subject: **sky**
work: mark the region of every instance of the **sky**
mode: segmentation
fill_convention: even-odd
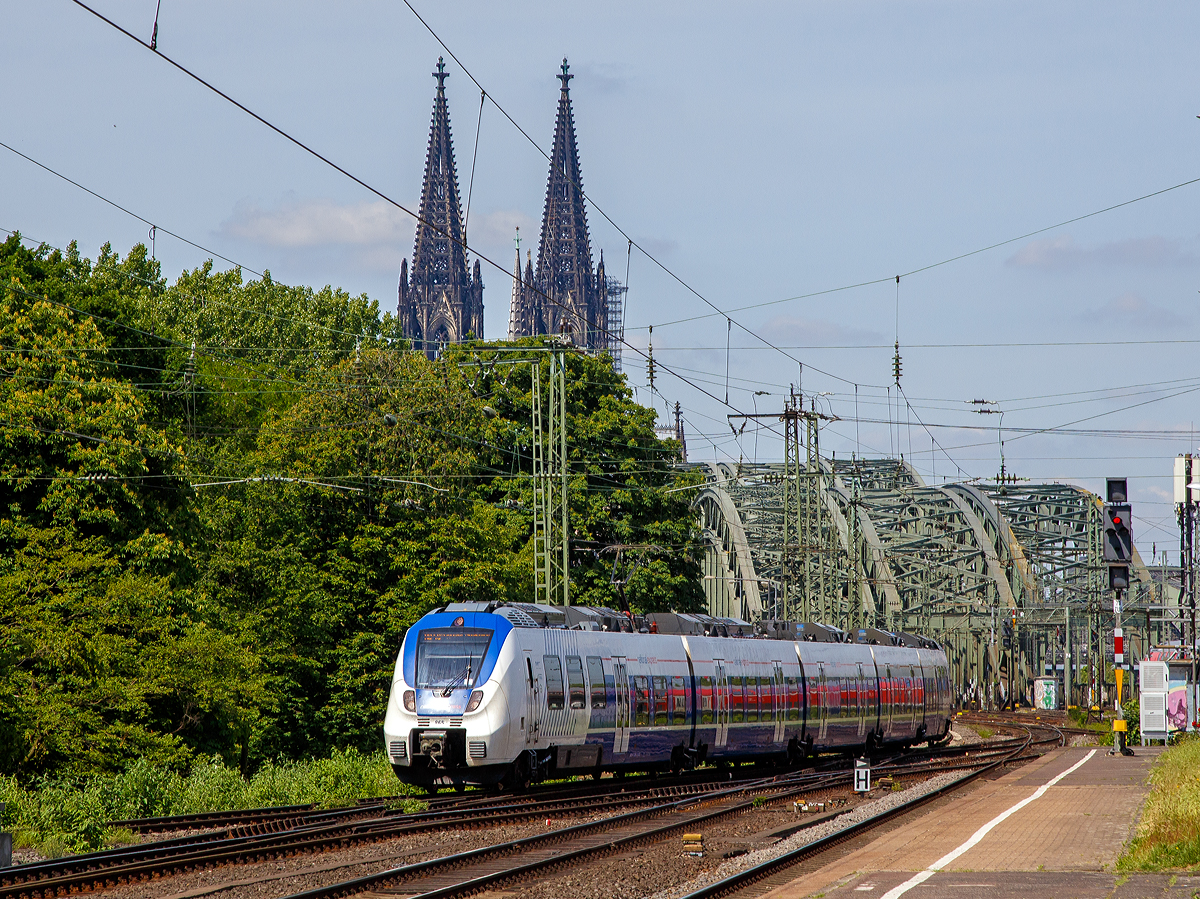
[[[1105,476],[1129,477],[1137,546],[1146,560],[1179,557],[1170,481],[1173,456],[1200,448],[1200,222],[1200,102],[1195,85],[1200,9],[1195,3],[1036,2],[514,3],[346,0],[342,2],[86,0],[90,7],[147,42],[158,10],[157,49],[400,205],[417,208],[439,55],[447,58],[447,91],[471,254],[484,260],[485,337],[505,336],[516,227],[534,252],[545,190],[562,58],[567,57],[594,254],[627,285],[626,340],[639,351],[652,342],[659,373],[651,393],[642,355],[626,349],[623,366],[640,401],[660,411],[682,404],[691,460],[780,460],[779,423],[727,416],[779,410],[792,385],[831,418],[820,435],[823,454],[904,454],[928,482],[995,477],[1001,462],[1017,478],[1074,483],[1103,494]],[[0,0],[0,77],[5,85],[0,142],[209,252],[156,231],[154,251],[169,279],[217,254],[286,283],[341,287],[394,311],[399,263],[413,252],[412,217],[302,150],[70,0]],[[148,239],[148,226],[0,146],[0,228],[94,257],[106,240],[122,253]],[[894,341],[903,357],[900,390],[893,382]]]

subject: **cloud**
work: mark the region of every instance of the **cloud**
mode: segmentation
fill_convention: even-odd
[[[221,224],[218,232],[223,236],[277,248],[292,249],[339,246],[376,247],[403,246],[412,242],[414,231],[413,219],[400,210],[381,200],[344,204],[328,199],[298,200],[289,195],[272,207],[266,208],[246,199],[235,206],[232,216]]]
[[[573,70],[577,78],[574,85],[585,85],[589,89],[598,93],[609,94],[620,93],[624,91],[630,82],[630,69],[626,65],[607,63],[586,63]]]
[[[1108,327],[1115,322],[1130,327],[1137,327],[1154,330],[1165,330],[1185,327],[1190,324],[1189,320],[1170,309],[1152,304],[1136,292],[1130,291],[1118,295],[1097,309],[1086,310],[1078,315],[1079,321],[1090,324],[1103,323]]]
[[[1007,260],[1007,264],[1015,267],[1039,269],[1045,271],[1066,271],[1086,265],[1108,265],[1138,267],[1159,267],[1194,264],[1197,260],[1185,247],[1181,241],[1156,235],[1143,238],[1133,238],[1086,247],[1078,245],[1070,234],[1034,240],[1026,244]]]
[[[679,249],[679,244],[675,239],[645,236],[636,238],[637,244],[656,258],[666,258],[671,256]]]
[[[503,247],[510,252],[514,250],[513,241],[517,227],[521,228],[521,242],[522,250],[533,250],[536,256],[539,227],[537,223],[525,213],[519,210],[496,210],[486,213],[472,212],[468,225],[468,243],[472,246],[477,246],[490,254]],[[507,261],[512,258],[506,255],[502,261]]]
[[[1152,496],[1163,502],[1174,502],[1174,497],[1173,492],[1157,486],[1149,485],[1139,485],[1139,490]]]
[[[776,316],[755,331],[760,334],[768,335],[773,343],[794,346],[815,346],[861,344],[878,344],[886,341],[882,334],[872,330],[856,328],[824,320],[789,316]]]

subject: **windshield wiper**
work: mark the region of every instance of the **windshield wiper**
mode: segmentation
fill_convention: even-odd
[[[442,696],[447,697],[451,696],[453,691],[459,684],[470,680],[472,670],[472,666],[470,661],[463,672],[456,676],[442,691]]]

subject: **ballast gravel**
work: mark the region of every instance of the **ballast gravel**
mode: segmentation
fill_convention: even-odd
[[[129,884],[101,890],[105,899],[198,899],[211,896],[217,899],[274,899],[303,891],[381,872],[392,868],[540,834],[547,830],[543,821],[471,830],[448,830],[437,833],[413,834],[341,850],[191,872],[138,884]],[[552,828],[559,828],[601,819],[607,815],[552,818]]]
[[[859,805],[844,814],[801,831],[769,847],[724,861],[713,870],[691,880],[653,894],[651,899],[676,899],[712,883],[787,853],[919,797],[926,795],[962,777],[964,771],[941,774],[897,792],[884,793],[880,798]]]

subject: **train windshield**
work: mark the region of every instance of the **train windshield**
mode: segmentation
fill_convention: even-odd
[[[420,689],[442,689],[447,692],[459,688],[472,688],[476,682],[493,633],[490,629],[453,628],[427,629],[420,633],[416,653],[416,687]]]

